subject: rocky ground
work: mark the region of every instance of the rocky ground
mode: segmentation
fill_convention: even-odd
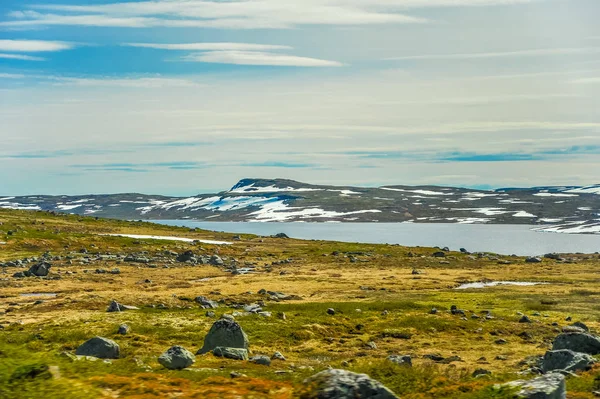
[[[368,245],[216,233],[135,222],[114,221],[71,215],[53,215],[44,212],[0,210],[0,398],[369,398],[593,398],[600,394],[600,369],[593,358],[600,353],[599,320],[598,254],[549,254],[541,259],[448,251],[443,248],[411,248],[389,245]],[[544,283],[535,286],[501,285],[478,289],[457,289],[461,284],[498,281]],[[190,238],[187,242],[121,237],[108,234],[130,234]]]

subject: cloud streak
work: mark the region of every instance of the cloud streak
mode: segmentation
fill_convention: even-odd
[[[53,52],[67,50],[74,48],[76,46],[71,43],[56,41],[24,40],[0,40],[0,51],[3,52]]]
[[[125,46],[147,48],[169,50],[203,51],[257,51],[280,50],[287,50],[292,49],[292,47],[283,45],[271,45],[265,44],[243,43],[221,42],[219,43],[183,43],[171,44],[149,43],[128,43],[122,44]]]
[[[344,65],[340,62],[304,57],[267,52],[245,51],[211,51],[206,53],[192,54],[181,58],[186,61],[196,62],[228,64],[266,66],[284,66],[307,67],[339,67]]]
[[[413,60],[417,61],[422,60],[458,60],[481,59],[506,58],[513,57],[557,56],[564,55],[596,54],[600,52],[600,47],[586,47],[582,48],[558,48],[536,49],[521,50],[517,51],[495,52],[469,53],[447,54],[439,54],[419,55],[403,56],[387,58],[387,60],[396,60],[400,61],[407,60]]]
[[[46,59],[42,57],[33,56],[18,54],[14,54],[0,53],[0,58],[7,59],[17,60],[32,61],[43,61]]]

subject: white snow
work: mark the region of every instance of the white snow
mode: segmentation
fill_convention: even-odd
[[[386,187],[382,187],[379,189],[390,191],[402,192],[406,192],[425,195],[431,196],[435,196],[440,195],[444,196],[455,195],[452,193],[447,193],[439,192],[428,190],[423,190],[419,189],[413,190],[398,189]]]
[[[353,195],[357,195],[362,194],[362,193],[349,190],[337,190],[329,189],[331,190],[326,190],[332,192],[337,192],[342,193],[339,195],[346,196]]]
[[[513,214],[513,217],[523,217],[532,218],[536,218],[537,216],[532,214],[525,211],[520,211]]]
[[[82,206],[82,204],[76,204],[74,205],[57,205],[56,209],[57,208],[61,210],[72,210],[78,208]]]
[[[480,213],[488,216],[499,215],[505,214],[510,212],[503,210],[506,208],[452,208],[452,210],[457,211],[472,211],[476,213]]]
[[[10,209],[17,210],[42,210],[39,206],[32,204],[10,203],[12,202],[0,202],[0,208]]]
[[[600,222],[594,222],[578,221],[564,224],[545,227],[534,228],[533,231],[548,232],[560,233],[571,234],[600,234]]]
[[[559,218],[542,218],[537,221],[541,222],[550,223],[555,223],[563,221],[563,219]]]
[[[487,223],[493,220],[494,219],[488,218],[483,218],[463,217],[454,217],[452,218],[446,218],[446,220],[453,221],[455,221],[460,224],[472,224]]]
[[[600,194],[600,185],[595,185],[591,186],[588,186],[564,191],[567,193],[574,193],[595,194]]]
[[[579,207],[576,209],[583,211],[590,211],[593,209],[589,207]]]
[[[231,193],[246,193],[250,192],[255,193],[262,193],[285,192],[301,192],[318,191],[322,191],[322,189],[298,188],[289,187],[281,188],[274,185],[263,187],[255,187],[255,182],[247,186],[242,186],[235,189],[228,191]]]
[[[465,196],[470,197],[480,198],[489,197],[499,196],[499,194],[493,193],[486,193],[472,192],[468,192],[464,194]]]
[[[67,204],[81,204],[87,202],[88,202],[92,199],[79,199],[81,200],[72,201]]]
[[[122,205],[119,204],[111,204],[107,206],[111,207],[118,207]]]
[[[255,217],[250,221],[271,222],[281,222],[296,218],[304,219],[319,218],[332,218],[351,215],[367,213],[378,213],[382,211],[378,210],[366,210],[347,212],[326,211],[320,208],[306,208],[290,207],[281,200],[278,201],[266,203],[258,210],[247,215]]]
[[[8,200],[15,199],[15,197],[6,197],[4,198],[0,198],[0,201],[4,201]]]
[[[534,196],[545,197],[578,197],[578,195],[574,194],[555,193],[541,192],[539,193],[533,194]]]
[[[530,204],[534,202],[529,201],[524,201],[517,199],[503,199],[505,200],[500,200],[497,202],[504,204]]]
[[[207,244],[224,245],[231,245],[234,243],[224,241],[220,241],[199,239],[194,239],[181,237],[167,236],[144,235],[124,234],[102,234],[106,236],[125,237],[139,239],[144,239],[165,240],[172,241],[195,242],[199,242]]]
[[[493,281],[491,282],[482,282],[468,283],[462,284],[458,287],[454,288],[459,290],[468,289],[476,289],[488,287],[493,287],[501,285],[525,286],[532,286],[544,284],[548,283],[530,282],[504,281]]]

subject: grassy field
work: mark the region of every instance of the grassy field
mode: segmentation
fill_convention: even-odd
[[[442,259],[431,255],[439,249],[283,239],[242,235],[234,241],[234,235],[163,226],[141,222],[127,222],[35,212],[0,210],[0,263],[49,253],[55,257],[49,278],[15,278],[11,276],[29,266],[0,268],[0,398],[290,398],[303,396],[303,379],[330,366],[370,374],[403,398],[511,398],[511,393],[493,388],[498,383],[523,378],[515,373],[528,368],[522,363],[528,356],[543,355],[570,315],[573,321],[583,321],[595,332],[600,326],[599,255],[565,255],[572,263],[546,259],[537,264],[525,263],[524,258],[493,255],[477,256],[449,252]],[[196,353],[214,320],[193,299],[201,294],[221,303],[216,316],[241,310],[237,306],[262,301],[273,316],[243,315],[236,318],[249,337],[251,354],[283,353],[287,361],[273,361],[271,367],[217,358],[210,354],[198,356],[193,368],[172,372],[159,365],[156,358],[171,345],[181,345]],[[168,251],[180,253],[190,249],[197,255],[220,255],[227,265],[234,258],[239,265],[255,264],[257,273],[236,275],[214,266],[158,261],[149,264],[131,263],[120,260],[94,260],[98,254],[139,254],[160,259]],[[109,361],[73,360],[71,355],[80,344],[97,334],[115,340],[121,347],[121,359]],[[568,380],[569,398],[595,398],[592,392],[600,387],[600,367]],[[231,241],[231,246],[105,236],[118,233],[156,235]],[[544,282],[548,284],[524,287],[510,286],[456,291],[458,284],[488,280]],[[275,302],[258,292],[262,289],[298,296],[296,300]],[[392,354],[412,355],[413,368],[395,365],[385,359]],[[141,309],[109,314],[106,309],[112,299]],[[492,372],[491,376],[473,379],[472,372],[480,367]],[[132,327],[129,335],[117,335],[118,325],[125,323]],[[466,318],[448,312],[452,304],[465,311]],[[119,268],[121,274],[97,274],[95,270]],[[534,323],[519,323],[519,311],[529,316]],[[437,363],[425,356],[436,354],[447,360]],[[38,293],[57,294],[49,297],[25,296]],[[232,380],[231,371],[246,375]],[[335,315],[326,314],[327,308],[335,308]],[[484,319],[489,310],[493,319]],[[434,306],[438,314],[429,314]]]

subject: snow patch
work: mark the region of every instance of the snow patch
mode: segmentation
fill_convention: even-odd
[[[532,214],[525,211],[520,211],[513,214],[513,217],[520,217],[533,218],[537,218],[537,216]]]
[[[318,207],[309,208],[289,207],[283,200],[279,200],[262,205],[261,209],[246,215],[255,217],[250,221],[269,222],[281,222],[296,218],[302,219],[323,218],[335,218],[345,216],[367,213],[380,213],[380,210],[366,210],[347,212],[326,211]]]
[[[121,237],[125,237],[137,239],[146,239],[163,240],[174,241],[191,242],[189,243],[198,242],[207,244],[224,245],[231,245],[234,243],[224,241],[220,241],[199,239],[194,239],[181,237],[167,236],[144,235],[124,234],[101,234],[107,236]]]
[[[534,196],[545,197],[578,197],[578,195],[576,194],[555,193],[542,192],[534,194],[533,193]]]

